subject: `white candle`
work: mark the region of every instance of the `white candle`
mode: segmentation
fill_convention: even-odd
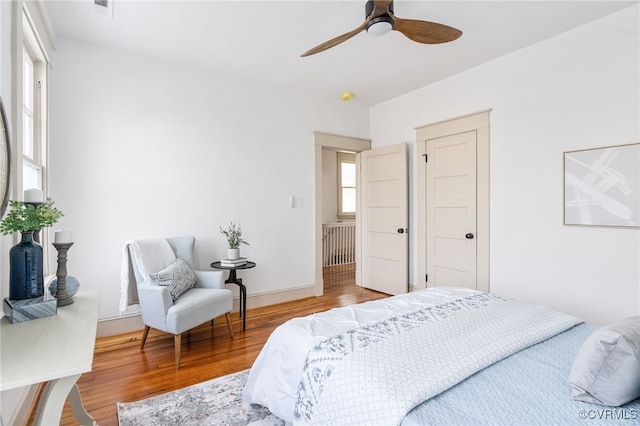
[[[72,239],[72,235],[71,231],[62,229],[54,231],[54,242],[60,244],[69,243],[73,242]]]
[[[40,203],[44,202],[44,195],[43,191],[35,188],[33,188],[24,191],[24,202],[31,203]]]

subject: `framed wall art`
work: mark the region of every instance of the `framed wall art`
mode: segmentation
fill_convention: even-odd
[[[627,227],[640,228],[640,143],[564,152],[564,224],[569,225]]]

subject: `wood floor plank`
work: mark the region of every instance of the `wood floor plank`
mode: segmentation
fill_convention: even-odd
[[[242,320],[237,313],[231,314],[235,339],[230,339],[224,317],[215,320],[213,328],[206,324],[183,334],[181,369],[175,371],[173,336],[153,330],[150,333],[143,351],[139,350],[142,331],[97,339],[92,371],[83,375],[78,382],[85,408],[101,426],[118,426],[116,402],[130,402],[150,397],[232,373],[250,368],[272,331],[286,320],[337,307],[387,297],[387,295],[355,286],[353,264],[324,268],[324,295],[281,304],[248,310],[246,331],[242,331]],[[67,401],[63,413],[61,425],[77,425]]]

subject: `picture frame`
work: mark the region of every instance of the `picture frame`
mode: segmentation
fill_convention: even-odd
[[[9,201],[11,180],[11,148],[9,132],[9,124],[1,97],[0,97],[0,220],[4,215]]]
[[[629,144],[564,152],[563,174],[564,186],[564,225],[619,227],[626,228],[640,228],[640,143]]]

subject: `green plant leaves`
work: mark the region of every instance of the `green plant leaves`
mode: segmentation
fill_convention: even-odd
[[[56,223],[64,214],[54,206],[54,203],[49,197],[46,201],[36,206],[36,205],[19,201],[10,201],[10,210],[5,217],[0,223],[0,233],[7,235],[16,232],[25,232],[36,231],[46,227],[49,227]]]
[[[226,236],[228,241],[229,248],[235,249],[239,248],[240,244],[244,244],[249,245],[249,243],[242,239],[242,232],[240,224],[236,224],[231,222],[229,227],[226,229],[220,228],[220,232]]]

